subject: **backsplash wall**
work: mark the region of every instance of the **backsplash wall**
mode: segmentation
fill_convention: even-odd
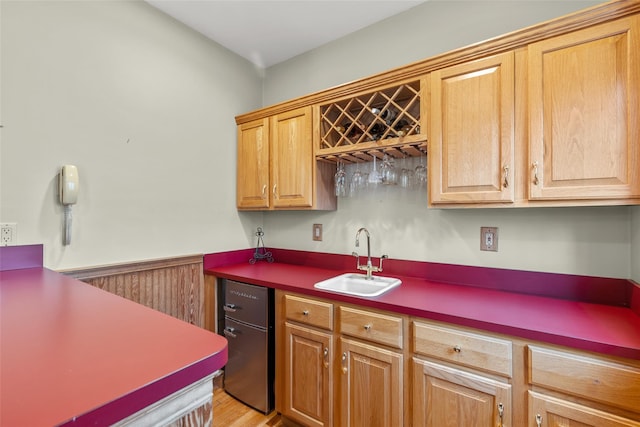
[[[640,206],[631,207],[632,216],[631,223],[631,246],[630,257],[631,271],[631,278],[640,285]]]
[[[631,243],[630,222],[631,207],[543,208],[513,209],[428,209],[426,193],[408,193],[398,188],[382,188],[375,190],[364,196],[352,199],[339,199],[337,212],[274,212],[266,214],[264,224],[266,243],[274,247],[344,254],[355,251],[366,255],[366,245],[355,248],[355,233],[361,227],[367,227],[371,234],[371,249],[373,257],[388,254],[390,258],[513,269],[622,278],[630,278],[630,247]],[[499,227],[498,252],[480,251],[480,230],[482,226]],[[323,242],[312,241],[312,226],[315,222],[323,224]]]

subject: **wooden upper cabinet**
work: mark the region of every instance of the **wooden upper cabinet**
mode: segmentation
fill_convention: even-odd
[[[335,166],[317,162],[314,156],[312,117],[311,106],[291,110],[268,117],[243,122],[238,125],[237,180],[237,208],[241,210],[306,209],[334,210],[336,206],[336,198],[333,192],[333,176],[335,172]]]
[[[268,190],[270,186],[269,149],[269,120],[265,118],[238,125],[237,180],[237,208],[269,208],[270,200]]]
[[[337,204],[333,181],[337,162],[363,162],[387,154],[393,157],[419,156],[428,151],[429,207],[512,207],[640,204],[640,2],[619,0],[607,2],[499,37],[375,75],[236,117],[239,127],[238,208],[249,210],[336,210]],[[392,112],[390,120],[381,117]]]
[[[430,203],[437,204],[491,202],[514,202],[513,172],[514,168],[514,52],[509,52],[431,72],[431,118],[429,150],[430,184]]]
[[[627,199],[640,197],[640,100],[640,17],[635,15],[531,44],[528,49],[529,104],[530,127],[528,184],[530,200]]]
[[[311,207],[313,203],[313,169],[312,120],[311,107],[306,107],[276,115],[271,118],[271,180],[272,184],[271,193],[274,207]]]

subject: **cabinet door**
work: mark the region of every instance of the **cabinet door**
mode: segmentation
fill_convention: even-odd
[[[237,208],[269,208],[269,119],[260,119],[240,125],[238,127],[237,176]]]
[[[431,134],[429,150],[430,182],[430,202],[434,204],[443,203],[514,202],[513,174],[514,162],[514,52],[510,52],[431,72]]]
[[[341,406],[341,420],[340,425],[346,427],[372,427],[403,426],[403,358],[402,354],[381,348],[341,338],[340,342],[341,356],[341,394],[340,398]]]
[[[285,379],[284,414],[293,419],[308,426],[325,426],[332,425],[332,401],[330,392],[332,384],[332,370],[329,364],[333,357],[331,335],[295,325],[287,322],[285,326]]]
[[[529,391],[529,427],[640,427],[640,422],[621,417],[605,412],[597,410],[581,405],[535,392]]]
[[[530,165],[529,190],[531,199],[603,199],[640,197],[640,120],[639,96],[640,82],[640,16],[633,16],[532,44],[528,51],[530,122]]]
[[[511,426],[511,385],[461,370],[438,364],[414,358],[413,363],[413,426],[444,427],[480,427]]]
[[[313,167],[312,118],[311,107],[306,107],[272,116],[271,129],[271,169],[273,206],[277,208],[298,207],[311,207],[313,202]]]

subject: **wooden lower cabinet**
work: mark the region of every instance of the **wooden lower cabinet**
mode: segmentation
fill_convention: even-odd
[[[277,390],[276,405],[287,426],[292,422],[303,426],[382,427],[392,426],[465,427],[640,427],[640,361],[618,358],[539,343],[463,327],[322,299],[277,291]]]
[[[394,351],[344,338],[340,338],[341,370],[340,387],[340,426],[350,427],[403,426],[403,354]]]
[[[332,380],[332,371],[330,362],[333,358],[332,343],[332,337],[329,333],[321,332],[286,322],[285,327],[285,376],[284,414],[294,420],[308,426],[323,426],[332,425],[333,407],[331,390]]]
[[[608,427],[631,426],[640,427],[640,363],[636,361],[623,361],[567,349],[533,345],[527,345],[527,358],[528,362],[527,379],[530,389],[528,393],[528,426],[533,427]]]
[[[529,409],[528,413],[529,419],[528,427],[640,427],[640,422],[632,420],[565,400],[530,391],[529,394]]]
[[[454,427],[480,427],[511,426],[511,385],[506,383],[451,367],[415,358],[412,362],[413,372],[413,426],[420,426],[439,427],[443,426]]]

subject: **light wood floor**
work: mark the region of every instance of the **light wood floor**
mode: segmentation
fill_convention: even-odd
[[[280,416],[275,411],[270,414],[265,415],[245,405],[229,395],[221,388],[214,389],[213,404],[213,427],[283,427]]]

